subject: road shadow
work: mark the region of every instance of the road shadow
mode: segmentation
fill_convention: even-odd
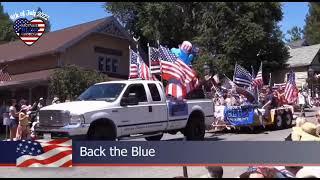
[[[269,133],[274,131],[278,131],[278,129],[275,129],[274,129],[270,126],[265,127],[267,128],[260,127],[256,127],[253,129],[248,128],[250,127],[243,127],[239,130],[235,129],[228,130],[226,129],[220,131],[212,132],[206,132],[208,133],[213,135],[211,136],[218,136],[228,134],[261,134],[269,134]],[[295,126],[295,121],[293,121],[291,126],[290,126],[286,128],[279,129],[279,130],[291,129],[291,128]]]
[[[205,136],[204,141],[221,141],[226,139],[224,138],[222,138],[214,136],[209,136],[211,137],[206,137]],[[185,139],[183,138],[175,138],[177,139],[173,139],[163,140],[166,141],[182,141]]]

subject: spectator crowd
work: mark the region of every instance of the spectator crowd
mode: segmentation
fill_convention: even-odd
[[[45,106],[48,105],[43,98],[38,99],[40,100],[35,101],[32,105],[28,103],[25,99],[21,99],[18,103],[16,99],[12,99],[8,101],[3,101],[3,103],[0,107],[0,112],[2,116],[0,117],[1,123],[0,133],[4,133],[6,126],[9,128],[9,138],[11,141],[16,140],[23,140],[30,139],[34,138],[34,133],[33,135],[32,127],[37,121],[38,114],[40,109]],[[51,104],[55,104],[60,103],[59,98],[55,96]]]

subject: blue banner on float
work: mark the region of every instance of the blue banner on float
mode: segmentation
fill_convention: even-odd
[[[244,126],[253,124],[254,120],[254,110],[253,106],[232,106],[230,107],[226,107],[225,110],[224,115],[225,113],[225,121],[232,125],[237,126]]]

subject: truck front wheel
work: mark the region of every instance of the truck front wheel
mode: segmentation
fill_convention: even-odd
[[[116,134],[115,129],[111,124],[104,121],[97,121],[99,122],[92,123],[89,129],[87,134],[88,140],[103,140],[112,141],[116,140]]]
[[[184,134],[187,140],[193,140],[195,141],[204,140],[205,132],[205,126],[204,119],[200,116],[191,116],[184,131]]]

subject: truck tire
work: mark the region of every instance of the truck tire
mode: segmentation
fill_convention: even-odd
[[[116,139],[116,133],[115,129],[111,124],[104,121],[99,121],[101,122],[92,123],[88,131],[87,138],[88,136],[88,140],[100,140],[115,141]]]
[[[191,116],[184,131],[184,134],[186,138],[186,140],[197,141],[205,140],[204,139],[205,131],[205,127],[204,118],[202,117],[197,116],[193,115],[194,116]]]
[[[154,136],[146,137],[144,138],[148,141],[157,141],[161,140],[161,139],[163,136],[163,134]]]
[[[281,130],[283,126],[283,119],[281,115],[280,114],[276,114],[275,116],[275,120],[273,125],[273,129],[277,130]]]
[[[292,124],[293,118],[293,116],[290,110],[289,112],[285,112],[282,119],[283,119],[283,128],[290,128]]]

